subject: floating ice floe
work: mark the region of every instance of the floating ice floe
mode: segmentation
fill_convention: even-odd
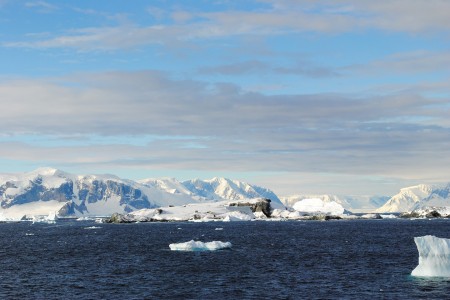
[[[254,218],[250,215],[239,211],[233,211],[225,214],[225,216],[223,219],[224,222],[237,221],[249,221],[253,219]],[[251,212],[250,213],[251,215]]]
[[[419,254],[419,265],[412,271],[411,275],[421,277],[450,277],[450,239],[435,237],[437,236],[427,235],[428,236],[416,237],[414,238]]]
[[[103,227],[95,226],[92,226],[88,227],[83,228],[89,230],[96,229],[100,229]]]
[[[88,216],[82,216],[84,217],[80,217],[75,220],[78,221],[91,221],[96,219]]]
[[[191,240],[191,241],[183,243],[174,243],[169,245],[170,249],[174,251],[213,251],[222,249],[231,248],[232,244],[228,242],[215,241],[203,243],[205,242]]]

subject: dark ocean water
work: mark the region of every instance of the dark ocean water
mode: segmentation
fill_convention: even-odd
[[[412,237],[429,234],[450,238],[450,220],[353,220],[345,221],[195,223],[95,224],[91,222],[61,221],[55,224],[34,224],[28,223],[0,224],[0,299],[228,299],[450,299],[450,278],[422,279],[411,277],[410,273],[418,263],[418,253]],[[206,242],[216,240],[233,243],[233,249],[211,252],[182,252],[170,251],[169,244],[188,241],[192,239]],[[94,225],[101,228],[87,229]]]

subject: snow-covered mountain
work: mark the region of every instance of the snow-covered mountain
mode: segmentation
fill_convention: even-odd
[[[381,213],[392,212],[406,212],[427,207],[437,207],[450,206],[450,184],[444,186],[420,184],[420,185],[402,188],[399,193],[390,198],[383,206],[375,211]]]
[[[200,180],[198,179],[186,181],[182,183],[191,193],[202,197],[208,200],[221,200],[225,199],[230,200],[241,200],[250,198],[267,198],[273,201],[281,204],[280,200],[271,190],[253,185],[244,182],[222,178],[215,178],[208,180]]]
[[[177,195],[182,194],[191,196],[195,196],[191,191],[184,186],[181,182],[174,178],[163,178],[157,179],[153,178],[150,178],[146,179],[140,180],[137,182],[146,186],[162,190],[168,193]]]
[[[279,201],[275,194],[269,190],[259,187],[240,182],[222,178],[217,178],[206,182],[222,182],[218,185],[211,185],[211,190],[196,190],[174,179],[167,178],[161,179],[148,179],[137,182],[119,178],[113,175],[75,175],[51,168],[41,168],[31,172],[20,174],[8,174],[0,175],[0,216],[15,218],[19,218],[25,215],[40,215],[47,214],[52,211],[65,216],[110,215],[114,213],[127,213],[139,209],[166,206],[177,206],[192,203],[208,201],[246,199],[265,197],[275,201]],[[205,196],[213,194],[217,188],[217,195],[213,197]]]

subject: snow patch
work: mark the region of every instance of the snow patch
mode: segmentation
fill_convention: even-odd
[[[169,245],[170,249],[173,251],[213,251],[223,249],[232,248],[232,243],[228,242],[215,241],[203,243],[205,242],[191,240],[191,241],[183,243],[174,243]]]
[[[421,277],[450,277],[450,239],[440,238],[430,235],[419,237],[414,238],[419,254],[419,265],[412,271],[411,275]]]

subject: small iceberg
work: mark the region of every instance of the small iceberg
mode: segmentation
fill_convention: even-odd
[[[450,277],[450,239],[435,237],[437,236],[427,235],[428,236],[416,237],[414,238],[419,254],[419,265],[412,271],[411,275],[419,277]]]
[[[87,230],[97,229],[101,229],[103,227],[95,226],[92,226],[88,227],[83,228]]]
[[[238,211],[232,211],[227,213],[226,212],[225,218],[224,216],[223,222],[240,221],[250,221],[254,218],[248,214]]]
[[[57,215],[55,211],[50,211],[48,215],[34,215],[32,218],[32,222],[35,223],[40,223],[55,224],[58,219]]]
[[[228,242],[215,241],[203,243],[205,242],[191,240],[191,241],[183,243],[174,243],[169,245],[170,249],[173,251],[213,251],[223,249],[232,248],[232,243]]]

